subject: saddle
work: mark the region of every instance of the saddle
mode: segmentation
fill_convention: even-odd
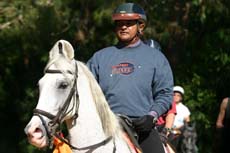
[[[125,115],[117,114],[117,116],[119,120],[120,124],[123,128],[124,132],[124,136],[126,141],[130,146],[130,147],[136,151],[136,153],[143,153],[143,152],[138,142],[138,136],[134,128],[132,120],[127,116]]]

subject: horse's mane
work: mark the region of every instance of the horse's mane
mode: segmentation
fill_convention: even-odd
[[[58,55],[48,61],[48,63],[45,68],[44,71],[48,69],[53,63],[57,69],[62,71],[65,76],[65,72],[66,74],[68,69],[69,70],[72,72],[76,71],[75,70],[75,67],[72,62],[77,62],[78,69],[81,69],[81,71],[78,71],[78,75],[85,75],[89,82],[90,87],[96,107],[97,111],[101,121],[102,127],[104,131],[107,136],[119,136],[120,134],[120,129],[121,129],[117,119],[115,115],[111,110],[101,89],[99,85],[91,72],[88,68],[83,62],[71,60],[68,61],[67,59],[62,56],[58,56]],[[83,72],[83,74],[80,73]]]
[[[102,126],[106,135],[110,136],[114,136],[119,134],[120,130],[120,126],[118,122],[118,120],[115,115],[111,110],[105,97],[99,85],[91,72],[88,68],[84,63],[78,61],[78,67],[80,67],[83,71],[87,78],[88,78],[90,86],[96,106],[96,108],[98,112],[98,114],[101,120]],[[80,73],[79,75],[81,75]]]

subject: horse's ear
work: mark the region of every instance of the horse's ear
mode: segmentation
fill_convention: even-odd
[[[70,60],[74,59],[74,50],[71,44],[67,41],[63,41],[63,49],[64,53],[68,59],[69,58]]]
[[[50,58],[51,59],[52,59],[60,55],[60,54],[64,56],[66,56],[64,57],[70,60],[74,59],[74,50],[71,44],[67,41],[63,40],[59,40],[54,46],[51,50],[49,54]]]

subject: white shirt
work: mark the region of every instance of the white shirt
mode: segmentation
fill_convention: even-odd
[[[188,108],[188,107],[181,103],[178,103],[176,106],[176,108],[177,114],[176,114],[173,126],[175,128],[180,127],[184,125],[184,118],[190,116],[191,113],[190,112]]]

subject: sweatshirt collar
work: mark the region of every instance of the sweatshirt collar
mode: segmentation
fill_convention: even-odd
[[[138,46],[141,42],[140,38],[137,42],[128,46],[127,46],[124,44],[120,42],[116,45],[119,49],[124,48],[133,48]]]

